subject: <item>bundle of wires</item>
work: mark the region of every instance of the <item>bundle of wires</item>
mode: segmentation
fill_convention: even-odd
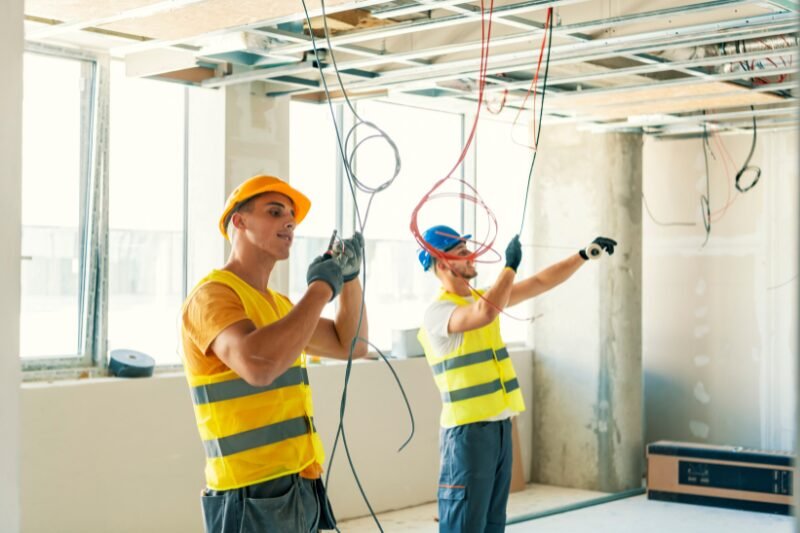
[[[372,201],[376,195],[390,187],[399,174],[401,167],[400,155],[396,144],[387,133],[375,124],[362,119],[349,99],[338,69],[327,23],[324,0],[320,0],[325,33],[325,38],[336,77],[344,99],[356,121],[343,141],[341,136],[326,79],[323,64],[313,31],[310,32],[312,46],[335,131],[338,149],[347,178],[355,209],[359,231],[364,234]],[[348,444],[344,424],[348,386],[351,374],[353,354],[358,342],[363,342],[375,350],[387,365],[399,387],[408,411],[411,427],[409,436],[397,451],[402,450],[413,438],[415,427],[414,419],[409,400],[395,371],[384,354],[375,346],[366,339],[359,337],[353,339],[349,351],[340,403],[339,422],[329,461],[330,465],[326,473],[325,485],[328,486],[333,462],[340,438],[344,448],[351,471],[364,501],[379,530],[384,531],[371,505],[357,473]],[[395,162],[393,175],[385,182],[373,188],[359,179],[353,170],[357,152],[366,142],[372,140],[382,140],[387,143],[394,153]],[[363,289],[359,314],[357,332],[363,322],[366,298],[367,261],[364,249],[361,272]],[[357,197],[356,189],[369,195],[368,205],[362,214]],[[311,20],[305,0],[301,0],[307,24],[311,29]],[[360,129],[372,132],[359,141],[356,132]]]

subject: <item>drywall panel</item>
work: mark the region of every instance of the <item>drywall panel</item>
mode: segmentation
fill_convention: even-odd
[[[185,378],[181,373],[142,379],[98,379],[47,384],[25,384],[22,390],[22,413],[25,423],[22,433],[22,514],[25,533],[149,532],[196,533],[202,530],[200,503],[204,460]],[[392,361],[415,413],[414,440],[401,452],[396,451],[412,430],[405,405],[388,368],[381,362],[359,362],[354,365],[350,380],[345,428],[354,463],[373,507],[378,511],[407,507],[436,500],[440,400],[425,358]],[[334,510],[339,520],[368,513],[356,488],[341,443],[331,467],[329,461],[337,426],[344,370],[344,365],[318,366],[309,367],[309,377],[314,389],[315,421],[327,452],[326,468],[331,468],[330,491]],[[532,397],[532,355],[530,351],[511,351],[525,397]],[[530,465],[531,419],[527,413],[518,417],[525,469]]]
[[[3,349],[0,355],[0,425],[2,432],[0,439],[0,531],[14,533],[18,531],[20,522],[19,503],[19,433],[20,429],[19,396],[20,365],[19,352],[21,196],[22,80],[23,28],[22,0],[8,0],[0,3],[0,63],[4,65],[5,82],[0,85],[0,167],[0,241],[4,249],[0,257],[0,317],[0,336],[3,340]]]
[[[797,385],[794,381],[797,346],[797,296],[798,190],[797,131],[761,133],[751,164],[762,167],[762,179],[749,193],[737,193],[731,180],[749,151],[752,138],[749,134],[710,138],[709,167],[712,220],[709,241],[704,247],[705,233],[700,214],[700,196],[706,192],[705,167],[701,140],[661,141],[647,139],[644,150],[645,195],[652,215],[662,223],[682,223],[690,225],[659,225],[645,214],[644,235],[645,245],[643,298],[646,441],[665,439],[788,450],[794,447],[794,418]]]

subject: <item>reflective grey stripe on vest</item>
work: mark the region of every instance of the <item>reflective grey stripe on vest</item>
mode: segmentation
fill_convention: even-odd
[[[496,351],[496,357],[498,361],[500,361],[509,357],[508,350],[504,347],[497,350]]]
[[[434,375],[438,375],[444,372],[455,369],[492,360],[493,358],[493,350],[489,349],[478,352],[475,352],[458,356],[450,359],[447,359],[435,365],[431,365]],[[501,348],[494,352],[498,361],[501,361],[509,356],[506,348]]]
[[[298,366],[290,368],[269,385],[262,387],[256,387],[249,384],[241,378],[207,385],[198,386],[191,389],[192,400],[195,405],[200,405],[258,394],[264,392],[309,382],[306,368]]]
[[[503,389],[501,385],[501,380],[499,379],[490,382],[443,393],[442,398],[443,402],[450,403],[482,396],[492,394]],[[514,378],[504,383],[506,393],[510,392],[519,388],[518,380]]]
[[[299,417],[218,439],[202,441],[208,458],[214,458],[223,457],[278,442],[310,433],[314,426],[312,418],[309,428],[309,419],[305,417]]]
[[[511,392],[519,388],[519,384],[517,379],[515,378],[514,378],[510,380],[505,382],[504,383],[504,387],[507,393]]]

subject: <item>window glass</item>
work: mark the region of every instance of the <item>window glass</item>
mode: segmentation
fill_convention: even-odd
[[[109,259],[108,350],[120,348],[142,351],[155,359],[158,364],[176,364],[180,362],[179,338],[184,268],[183,219],[185,87],[177,84],[126,77],[123,63],[113,62],[111,70],[111,96],[109,190]]]
[[[84,221],[88,183],[90,124],[91,118],[90,109],[93,68],[93,62],[25,52],[23,106],[21,313],[20,351],[22,358],[85,357],[86,344],[82,335],[86,246]]]

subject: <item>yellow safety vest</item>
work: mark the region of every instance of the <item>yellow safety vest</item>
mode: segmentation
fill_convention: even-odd
[[[314,426],[312,400],[305,361],[303,352],[289,369],[267,387],[253,387],[232,370],[210,375],[194,375],[186,368],[197,424],[206,454],[206,480],[208,487],[214,490],[228,490],[254,484],[299,472],[314,462],[323,463],[324,453],[321,441]],[[274,322],[290,312],[292,305],[288,300],[270,291],[277,308],[277,313],[259,292],[230,272],[215,270],[198,283],[193,291],[208,282],[217,282],[231,287],[241,299],[247,316],[258,328]]]
[[[501,414],[507,408],[521,413],[526,408],[513,365],[500,334],[499,317],[486,326],[463,333],[462,343],[453,351],[442,356],[435,353],[424,328],[420,329],[418,336],[434,375],[434,379],[441,394],[443,405],[440,422],[442,427],[451,427],[485,420]],[[465,299],[455,294],[443,290],[438,299],[452,302],[460,306],[471,305]]]

